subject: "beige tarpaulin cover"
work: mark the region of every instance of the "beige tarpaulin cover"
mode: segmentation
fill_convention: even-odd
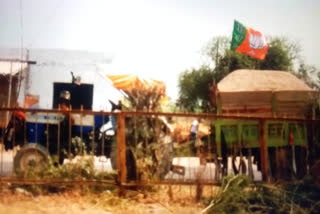
[[[228,75],[217,84],[216,97],[223,113],[236,114],[247,114],[259,116],[272,116],[275,112],[277,116],[282,116],[303,117],[310,106],[317,96],[317,92],[309,87],[305,83],[289,72],[264,70],[236,70]]]
[[[247,70],[241,69],[243,70],[238,70],[234,71],[228,75],[218,83],[218,88],[220,92],[246,92],[253,91],[251,92],[262,91],[304,91],[306,92],[310,91],[314,91],[302,81],[295,76],[289,72],[280,71],[262,70]]]

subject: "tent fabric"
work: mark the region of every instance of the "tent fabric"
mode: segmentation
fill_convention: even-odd
[[[302,81],[295,76],[289,72],[280,71],[262,70],[248,70],[243,69],[234,71],[228,75],[218,83],[218,90],[221,92],[237,92],[260,91],[314,91]]]
[[[164,83],[164,82],[156,80],[150,78],[146,78],[131,74],[123,74],[121,75],[107,75],[107,76],[111,81],[112,82],[114,87],[121,90],[126,91],[134,89],[139,89],[137,90],[144,88],[148,89],[154,87],[158,87],[159,91],[164,94],[165,94],[166,87]]]

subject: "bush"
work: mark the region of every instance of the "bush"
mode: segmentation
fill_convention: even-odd
[[[226,213],[230,214],[235,213],[275,213],[288,214],[320,213],[320,191],[319,187],[308,179],[306,179],[298,183],[284,184],[277,186],[262,184],[254,184],[248,176],[240,175],[236,176],[228,176],[223,179],[221,189],[217,195],[210,203],[206,210],[209,214],[218,213]]]

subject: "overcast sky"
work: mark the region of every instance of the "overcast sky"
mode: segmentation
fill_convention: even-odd
[[[299,41],[303,49],[303,54],[307,63],[320,66],[320,0],[269,0],[265,1],[249,0],[183,0],[179,1],[169,0],[41,0],[22,0],[22,9],[23,27],[21,32],[20,15],[20,0],[0,0],[0,47],[21,47],[21,35],[23,35],[23,48],[46,48],[75,49],[106,52],[108,56],[113,56],[113,61],[109,72],[134,73],[146,75],[166,82],[169,95],[173,97],[177,97],[177,79],[179,74],[187,68],[198,67],[202,60],[201,51],[205,44],[213,37],[219,35],[231,36],[234,18],[246,25],[269,35],[287,36],[291,39]]]

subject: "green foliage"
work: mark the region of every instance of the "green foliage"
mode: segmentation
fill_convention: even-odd
[[[138,118],[134,117],[127,120],[126,125],[127,129],[126,134],[126,142],[128,146],[133,152],[136,162],[137,169],[138,179],[143,180],[148,180],[155,179],[161,177],[161,178],[169,171],[170,167],[168,164],[171,164],[173,152],[171,148],[172,144],[172,140],[170,136],[166,135],[166,125],[158,118]]]
[[[155,158],[153,155],[155,152],[157,144],[155,143],[149,143],[144,148],[141,141],[133,151],[135,156],[137,168],[137,172],[140,180],[150,180],[154,178],[156,174],[157,168],[154,159]]]
[[[213,62],[216,67],[220,62],[220,61],[223,57],[225,55],[225,51],[230,49],[231,41],[232,40],[228,37],[222,36],[216,36],[218,37],[213,37],[208,43],[205,48],[204,53],[206,55],[210,58],[211,62]],[[211,64],[210,62],[209,64]]]
[[[259,62],[260,66],[259,64],[260,69],[265,70],[276,70],[289,71],[293,69],[293,60],[296,59],[296,58],[300,51],[299,49],[294,49],[293,47],[299,45],[295,45],[292,41],[291,43],[288,39],[284,38],[275,37],[274,39],[273,37],[269,43],[269,46],[267,54],[265,59]]]
[[[299,44],[288,39],[284,37],[271,37],[267,54],[265,60],[259,60],[252,58],[247,55],[233,51],[229,50],[229,48],[226,48],[221,56],[219,57],[214,70],[215,78],[216,82],[218,82],[225,76],[229,73],[235,70],[240,69],[250,69],[273,70],[291,71],[293,68],[294,59],[295,60],[299,58],[300,51]]]
[[[295,75],[300,79],[304,81],[309,87],[320,92],[320,69],[315,66],[306,64],[302,61],[301,60],[297,72],[292,73]],[[311,117],[311,115],[315,114],[315,118],[319,118],[320,116],[320,98],[318,95],[318,99],[314,101],[316,102],[310,103],[308,104],[313,107],[311,109],[311,110],[308,114],[309,117]]]
[[[180,75],[179,80],[179,98],[177,102],[178,106],[180,106],[189,111],[195,111],[198,109],[202,110],[207,109],[208,110],[210,105],[209,100],[209,86],[214,82],[214,78],[213,71],[208,67],[202,67],[199,69],[194,69],[186,71]]]
[[[217,83],[221,80],[228,74],[235,70],[240,69],[256,69],[259,63],[258,60],[252,58],[247,55],[233,51],[229,50],[225,50],[225,54],[221,59],[217,65],[214,70],[214,78]]]
[[[107,189],[111,189],[115,188],[109,185],[99,186],[92,185],[91,186],[84,183],[80,185],[75,182],[80,181],[98,181],[109,180],[115,181],[116,177],[116,172],[104,172],[98,171],[94,169],[93,161],[93,157],[88,156],[77,159],[77,161],[61,165],[56,165],[52,158],[50,158],[48,163],[40,170],[37,168],[30,167],[26,170],[17,174],[18,177],[23,179],[40,181],[44,181],[44,184],[39,184],[35,183],[35,184],[16,185],[12,185],[12,188],[18,188],[35,195],[65,191],[68,188],[66,187],[79,189],[77,188],[81,187],[81,191],[98,192],[104,191]],[[65,182],[65,184],[61,183],[60,185],[60,181]],[[58,181],[58,185],[54,182]]]
[[[43,164],[41,167],[31,165],[26,169],[22,171],[17,171],[16,173],[19,178],[30,180],[45,181],[49,181],[54,183],[56,181],[64,181],[68,182],[79,181],[95,181],[110,180],[114,181],[117,175],[115,171],[111,172],[107,172],[99,171],[94,168],[94,156],[86,154],[85,143],[78,137],[72,138],[72,146],[74,150],[73,156],[70,156],[68,162],[61,165],[57,164],[58,157],[54,156],[48,158],[48,162]],[[34,194],[46,193],[52,191],[52,190],[57,191],[57,189],[62,189],[59,187],[52,187],[55,185],[49,185],[33,184],[31,185],[23,185],[22,187],[30,192]],[[93,190],[97,188],[93,186]],[[103,187],[102,190],[106,190]]]
[[[163,174],[167,173],[167,163],[171,163],[171,158],[163,158],[163,156],[159,155],[159,151],[163,150],[164,141],[167,141],[167,128],[164,122],[159,117],[130,117],[126,119],[126,143],[127,145],[133,153],[135,160],[138,179],[143,180],[148,180],[163,176]],[[141,87],[138,89],[133,89],[126,92],[128,96],[127,100],[129,108],[139,111],[159,111],[161,106],[161,101],[164,95],[162,91],[156,86]],[[169,149],[165,148],[168,154],[172,154]],[[172,145],[171,139],[169,139],[168,145]],[[165,159],[166,163],[163,162]]]
[[[41,179],[64,180],[89,180],[106,179],[110,179],[114,180],[115,176],[115,172],[101,172],[94,169],[94,156],[84,156],[86,157],[81,157],[74,159],[74,161],[60,165],[56,165],[52,158],[50,158],[48,163],[40,170],[29,167],[26,171],[20,173],[16,175],[21,178],[32,179]]]
[[[256,184],[251,181],[249,177],[242,175],[235,176],[228,176],[223,179],[221,189],[217,195],[210,203],[206,209],[208,214],[219,213],[280,213],[284,214],[299,213],[303,214],[306,213],[319,213],[320,209],[319,198],[320,197],[319,186],[307,179],[298,183],[290,184],[286,184],[279,186],[275,186],[259,184]]]
[[[177,157],[188,157],[193,155],[193,152],[191,148],[192,148],[191,146],[191,142],[187,142],[189,143],[184,143],[176,146],[174,152],[174,156]]]
[[[310,65],[308,65],[301,61],[297,72],[293,74],[295,74],[299,79],[301,79],[312,88],[320,90],[320,71],[317,67]]]

